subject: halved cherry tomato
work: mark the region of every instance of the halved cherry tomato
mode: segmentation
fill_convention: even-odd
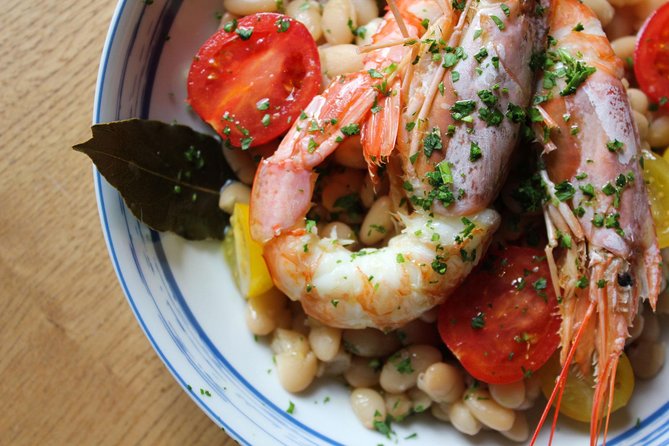
[[[488,383],[503,384],[517,381],[539,369],[550,357],[559,345],[558,331],[560,326],[556,297],[551,283],[548,266],[541,250],[530,248],[509,246],[505,249],[492,252],[479,268],[469,276],[461,286],[441,307],[438,322],[439,331],[443,340],[468,372],[477,379]]]
[[[636,78],[642,90],[654,101],[669,111],[669,2],[658,9],[648,17],[638,34],[634,58],[634,69]]]
[[[188,78],[188,101],[201,118],[208,123],[223,137],[229,139],[232,145],[246,149],[272,140],[287,130],[300,113],[320,90],[321,84],[320,62],[316,44],[310,33],[304,25],[285,15],[273,13],[258,13],[230,22],[208,39],[198,52],[191,66]]]

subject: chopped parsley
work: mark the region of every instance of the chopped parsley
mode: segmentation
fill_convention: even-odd
[[[426,135],[423,140],[423,148],[425,156],[429,158],[432,154],[434,150],[441,150],[443,147],[440,130],[438,127],[434,127],[431,132]]]
[[[450,109],[452,118],[457,121],[459,120],[462,121],[471,122],[471,113],[475,110],[476,106],[476,102],[473,100],[459,100],[461,101],[456,101]]]
[[[471,320],[471,327],[478,330],[484,328],[485,324],[485,314],[482,312],[478,312]]]
[[[246,28],[238,28],[235,30],[236,34],[240,37],[241,40],[248,40],[251,38],[253,31],[253,27],[250,27]]]
[[[510,15],[510,9],[506,4],[502,3],[500,6],[500,7],[506,16],[509,17]]]
[[[490,17],[497,26],[499,30],[503,30],[505,29],[505,25],[502,20],[498,17],[494,15],[491,15]]]
[[[289,406],[286,410],[287,413],[292,414],[294,413],[295,407],[294,403],[291,401],[289,401]]]
[[[474,162],[483,157],[482,152],[480,146],[475,142],[471,142],[469,160],[472,162]]]
[[[570,199],[574,196],[575,192],[575,188],[566,180],[562,181],[562,182],[555,185],[555,196],[559,201],[564,202]]]
[[[614,153],[619,151],[623,149],[624,145],[620,140],[614,139],[613,141],[609,141],[606,146],[609,151]]]
[[[404,359],[395,364],[395,367],[398,372],[402,374],[409,374],[414,372],[414,370],[412,366],[411,359],[412,358],[408,357]]]
[[[360,128],[359,124],[356,123],[352,123],[342,127],[341,130],[342,133],[347,136],[352,136],[356,135],[360,133]]]
[[[281,33],[285,32],[289,29],[290,25],[290,20],[286,18],[279,18],[275,23],[277,27],[277,32]]]

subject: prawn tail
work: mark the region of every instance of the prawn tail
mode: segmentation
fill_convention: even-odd
[[[400,83],[399,79],[395,79],[388,91],[389,94],[378,94],[372,107],[369,118],[363,124],[361,130],[361,140],[364,157],[367,163],[370,174],[375,179],[378,167],[387,160],[395,147],[400,119],[400,94],[392,94],[396,89],[399,93]]]
[[[551,446],[556,427],[556,424],[562,398],[566,385],[569,369],[572,363],[581,339],[585,332],[589,327],[590,320],[595,311],[596,303],[591,301],[586,311],[580,326],[569,349],[567,356],[560,373],[556,379],[556,383],[545,407],[541,417],[530,441],[530,446],[535,445],[539,434],[550,413],[551,407],[555,402],[555,413],[548,444]]]

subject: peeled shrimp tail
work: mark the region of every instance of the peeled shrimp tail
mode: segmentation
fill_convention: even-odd
[[[415,212],[408,216],[400,216],[404,227],[402,233],[392,238],[385,248],[368,248],[358,252],[351,252],[335,239],[321,238],[313,231],[304,229],[270,240],[265,247],[264,255],[276,286],[294,300],[299,300],[307,314],[327,325],[342,328],[355,328],[374,327],[381,329],[392,329],[404,325],[441,302],[460,284],[483,255],[494,231],[499,226],[499,216],[495,211],[487,210],[466,219],[432,216],[422,212]]]

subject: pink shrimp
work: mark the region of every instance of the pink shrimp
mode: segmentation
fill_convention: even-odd
[[[445,22],[452,21],[455,15],[449,7],[446,14],[431,0],[402,0],[397,3],[397,11],[406,23],[401,29],[392,13],[386,13],[383,24],[372,39],[379,48],[369,52],[365,57],[365,70],[334,79],[321,95],[315,96],[285,137],[272,157],[261,162],[256,174],[253,191],[251,214],[252,236],[259,241],[264,242],[297,224],[303,224],[302,219],[310,207],[316,175],[312,170],[335,150],[345,137],[360,133],[365,156],[370,166],[370,174],[375,172],[374,166],[387,157],[394,147],[399,123],[399,85],[404,67],[410,64],[411,48],[398,44],[398,40],[417,39],[423,29],[420,23],[425,17],[418,14],[433,14],[446,15]],[[291,196],[290,202],[282,206],[268,206],[288,191]]]
[[[654,309],[661,281],[660,256],[647,194],[640,167],[641,157],[639,136],[635,127],[625,89],[621,81],[623,73],[622,63],[614,54],[597,18],[589,8],[576,0],[555,0],[550,18],[551,40],[545,56],[544,73],[540,81],[532,115],[537,136],[544,146],[543,159],[547,168],[541,172],[549,197],[544,213],[550,242],[546,249],[557,294],[562,296],[561,357],[562,371],[532,440],[533,445],[553,402],[559,407],[569,367],[577,367],[580,373],[596,377],[590,428],[591,445],[596,444],[600,433],[602,416],[606,412],[604,435],[605,442],[613,399],[614,383],[618,362],[629,334],[628,330],[638,310],[640,300],[647,298]],[[557,408],[550,436],[552,441],[557,415]]]

